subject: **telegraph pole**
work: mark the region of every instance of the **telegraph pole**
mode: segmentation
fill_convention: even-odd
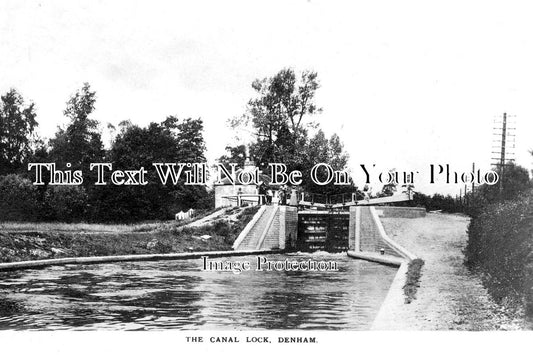
[[[472,179],[472,185],[471,190],[472,194],[474,193],[475,185],[475,179]],[[475,175],[475,163],[472,163],[472,173],[474,177]]]
[[[505,166],[506,143],[507,123],[507,116],[505,112],[503,115],[502,129],[501,136],[501,144],[500,161],[500,165],[501,177],[499,186],[500,194],[503,192],[503,177]]]
[[[497,145],[492,147],[500,150],[491,152],[495,155],[492,159],[498,161],[497,163],[493,163],[490,165],[496,166],[499,176],[499,191],[500,195],[503,193],[504,181],[505,166],[510,163],[514,163],[514,158],[508,158],[507,155],[514,155],[506,148],[514,148],[515,146],[514,134],[510,134],[511,131],[516,129],[509,125],[507,113],[503,113],[503,118],[501,122],[495,122],[494,132],[493,133],[495,137],[494,142]],[[507,145],[512,142],[512,147]],[[501,123],[501,129],[499,126]]]
[[[467,192],[468,187],[466,183],[464,186],[464,194],[465,202],[465,206],[468,208],[470,204],[470,197],[468,195],[468,190]]]

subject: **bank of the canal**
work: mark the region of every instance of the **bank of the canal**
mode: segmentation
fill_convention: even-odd
[[[18,223],[14,222],[0,223],[0,263],[6,263],[65,258],[77,258],[130,255],[191,253],[209,251],[230,251],[234,241],[245,226],[251,220],[258,208],[223,210],[216,211],[188,225],[183,225],[177,222],[156,222],[131,225],[77,224],[32,223]]]
[[[378,318],[373,325],[373,330],[516,330],[524,328],[523,322],[518,315],[509,314],[508,310],[498,305],[492,300],[483,286],[479,276],[469,271],[464,264],[463,250],[466,244],[469,219],[463,216],[444,214],[429,214],[424,218],[381,218],[382,223],[389,237],[425,261],[416,300],[409,304],[396,300],[387,298]]]

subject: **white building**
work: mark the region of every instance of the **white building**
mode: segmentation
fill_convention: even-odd
[[[240,201],[241,204],[254,205],[264,203],[264,196],[261,196],[259,192],[259,185],[254,183],[247,184],[247,186],[236,181],[234,185],[229,178],[225,177],[220,183],[214,185],[215,199],[215,208],[230,206],[238,206]],[[244,171],[251,171],[256,168],[252,161],[246,159],[244,167],[245,168],[236,170],[235,175],[238,176]],[[270,181],[270,177],[267,175],[259,172],[259,184],[263,183],[267,186]]]

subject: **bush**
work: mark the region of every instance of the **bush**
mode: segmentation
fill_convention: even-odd
[[[0,176],[0,220],[25,221],[31,221],[37,218],[39,210],[38,194],[37,187],[33,185],[31,181],[15,174],[12,174],[4,176]]]
[[[422,259],[418,258],[409,262],[407,271],[406,276],[406,281],[404,286],[403,286],[405,298],[405,303],[410,304],[415,298],[416,300],[416,295],[417,291],[420,286],[420,278],[422,274],[422,268],[425,262]]]
[[[61,186],[63,185],[53,186],[49,185],[45,193],[44,202],[47,217],[54,220],[67,222],[78,221],[85,219],[88,196],[85,190],[82,186]]]
[[[521,303],[528,292],[526,284],[531,284],[532,273],[526,273],[528,256],[532,251],[533,239],[533,190],[515,199],[489,205],[482,209],[478,215],[473,216],[468,229],[468,241],[465,253],[467,265],[482,272],[484,276],[484,284],[497,302],[508,301]]]
[[[530,252],[526,261],[525,272],[525,300],[526,308],[525,306],[526,314],[529,320],[533,325],[533,252]]]

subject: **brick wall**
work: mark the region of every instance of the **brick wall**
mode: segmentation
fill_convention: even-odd
[[[280,240],[280,248],[284,248],[291,249],[296,247],[297,236],[298,232],[298,212],[297,207],[285,206],[280,207],[282,213],[280,216],[280,232],[279,236]]]
[[[275,214],[259,249],[282,249],[289,248],[296,245],[298,218],[297,208],[289,206],[273,206],[265,206],[265,211],[257,221],[243,240],[238,250],[251,249],[255,249],[263,232],[267,226],[268,222],[272,216],[272,212]]]
[[[356,222],[357,224],[356,217],[357,213],[356,211],[356,207],[351,207],[349,210],[349,250],[356,250]]]
[[[280,248],[279,242],[280,220],[280,209],[273,206],[268,207],[273,209],[276,208],[275,215],[265,237],[261,246],[261,249],[276,249]],[[268,216],[265,216],[266,219],[270,219],[272,211],[271,213],[270,210]]]
[[[382,237],[377,224],[372,215],[371,208],[372,207],[363,206],[359,207],[354,207],[350,209],[350,219],[349,242],[350,250],[355,250],[356,244],[356,235],[357,225],[356,211],[358,208],[360,212],[359,223],[359,251],[366,252],[374,252],[379,253],[383,249],[387,255],[400,256]]]

